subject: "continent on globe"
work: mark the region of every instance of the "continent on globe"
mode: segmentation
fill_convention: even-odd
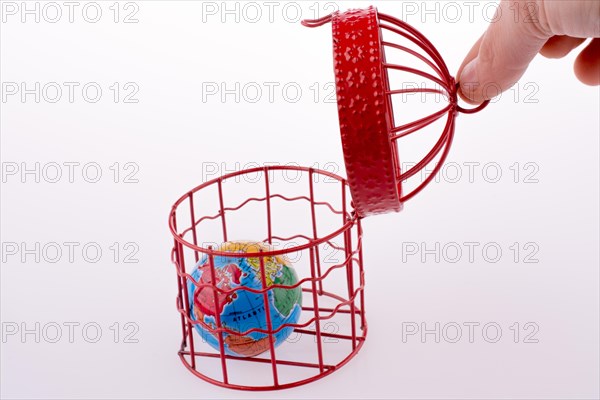
[[[195,266],[191,276],[200,285],[211,285],[198,288],[191,279],[188,283],[188,290],[191,301],[190,316],[198,322],[194,324],[197,331],[205,341],[219,351],[219,335],[213,332],[217,327],[216,316],[220,316],[221,326],[235,333],[223,332],[225,354],[247,357],[255,356],[269,350],[269,339],[268,334],[256,331],[245,333],[253,329],[268,330],[264,297],[263,293],[254,293],[244,289],[263,290],[263,285],[259,257],[245,257],[244,254],[273,251],[271,245],[261,242],[235,241],[221,244],[216,250],[230,253],[230,256],[213,256],[214,282],[212,278],[210,264],[206,255]],[[281,256],[263,256],[266,286],[280,285],[285,287],[277,287],[267,290],[267,294],[272,330],[280,330],[273,334],[275,347],[285,341],[295,328],[283,324],[296,324],[300,317],[302,305],[302,291],[300,286],[291,287],[298,283],[298,277],[290,261]],[[213,285],[223,291],[242,288],[229,293],[223,293],[213,289]]]
[[[215,274],[216,286],[222,289],[227,290],[233,289],[231,284],[239,285],[242,272],[236,263],[232,263],[220,268],[215,268]],[[215,317],[216,313],[216,308],[214,295],[215,291],[207,287],[197,289],[198,306],[202,313]],[[218,306],[218,313],[221,313],[226,304],[230,304],[237,295],[235,292],[231,294],[224,294],[217,291]],[[211,280],[210,266],[208,261],[199,267],[202,272],[199,282],[201,284],[211,284]]]

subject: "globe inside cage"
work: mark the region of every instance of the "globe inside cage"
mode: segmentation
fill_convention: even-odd
[[[273,246],[263,242],[236,241],[222,243],[217,250],[235,253],[236,256],[216,256],[211,259],[206,255],[197,263],[191,275],[195,282],[188,282],[188,296],[190,300],[190,318],[200,321],[195,327],[202,339],[220,352],[219,336],[212,333],[218,327],[217,320],[218,315],[220,325],[236,332],[235,334],[223,333],[223,349],[226,354],[241,357],[255,356],[270,350],[270,339],[268,334],[256,331],[256,327],[266,331],[270,325],[274,333],[274,347],[281,345],[293,332],[291,325],[297,324],[302,310],[302,293],[296,272],[290,260],[283,255],[260,258],[256,257],[245,257],[245,254],[274,250]],[[273,288],[266,292],[268,307],[265,307],[265,300],[260,292],[263,286]],[[215,294],[213,285],[224,291]]]

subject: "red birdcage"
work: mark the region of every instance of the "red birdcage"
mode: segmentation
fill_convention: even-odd
[[[413,197],[429,184],[446,158],[453,138],[457,112],[472,113],[484,108],[488,102],[468,111],[457,104],[457,86],[439,53],[427,39],[412,27],[371,7],[365,10],[353,10],[302,23],[313,28],[332,21],[334,45],[334,60],[340,127],[348,180],[328,172],[304,167],[274,166],[235,172],[204,183],[183,195],[172,208],[168,222],[174,238],[172,260],[176,267],[178,288],[177,307],[181,316],[182,341],[178,356],[194,375],[214,384],[234,389],[255,390],[283,389],[307,383],[331,374],[355,356],[365,342],[367,327],[365,316],[361,218],[374,214],[400,211],[404,202]],[[195,318],[192,312],[195,293],[188,290],[189,286],[211,290],[217,310],[222,298],[244,291],[262,296],[266,318],[266,327],[252,327],[244,332],[234,331],[217,317],[211,326]],[[262,287],[252,289],[245,287],[225,288],[216,284],[215,260],[219,257],[243,257],[259,259]],[[435,113],[397,125],[393,96],[417,93],[443,95],[444,105]],[[422,158],[406,171],[402,171],[398,149],[401,139],[431,126],[445,117],[445,122],[433,145]],[[269,297],[275,289],[292,290],[301,287],[303,303],[300,320],[275,327],[270,318]],[[267,258],[278,256],[292,257],[299,277],[295,284],[268,285],[265,279]],[[228,335],[243,335],[257,332],[268,339],[266,351],[260,355],[240,356],[227,353],[225,341]],[[219,243],[247,237],[261,238],[270,248],[245,253],[225,251],[219,247]],[[389,71],[398,71],[422,78],[433,86],[392,88]],[[437,160],[432,173],[407,193],[403,193],[404,183]],[[422,69],[387,61],[394,56],[385,51],[393,50],[422,63]],[[203,261],[211,278],[208,282],[199,282],[190,272]],[[275,348],[275,336],[283,329],[293,330],[291,342]],[[210,348],[193,330],[199,324],[219,344]]]

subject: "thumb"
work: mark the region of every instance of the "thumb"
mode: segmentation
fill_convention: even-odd
[[[503,1],[499,5],[488,29],[470,51],[459,70],[460,94],[465,101],[477,104],[496,96],[508,89],[521,78],[529,64],[552,34],[545,29],[540,28],[538,9],[535,2],[529,1]]]

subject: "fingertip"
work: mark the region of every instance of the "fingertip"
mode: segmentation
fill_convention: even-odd
[[[600,85],[600,55],[600,39],[596,38],[591,41],[581,52],[576,58],[574,66],[574,71],[577,78],[583,83],[590,86],[596,86]]]
[[[574,49],[583,43],[586,39],[567,36],[561,35],[563,36],[554,36],[547,40],[547,41],[540,50],[540,54],[546,58],[555,59],[563,58],[567,55]]]

